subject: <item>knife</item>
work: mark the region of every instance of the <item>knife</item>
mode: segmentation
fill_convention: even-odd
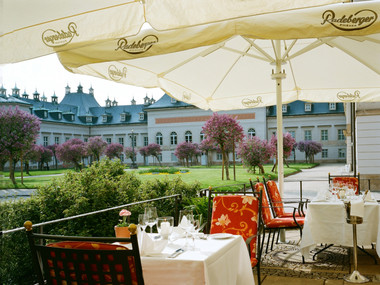
[[[184,252],[184,249],[180,248],[175,251],[175,252],[168,256],[168,258],[174,258],[178,256],[180,254]]]

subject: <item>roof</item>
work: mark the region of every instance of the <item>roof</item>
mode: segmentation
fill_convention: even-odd
[[[152,109],[170,108],[189,107],[196,107],[192,105],[175,99],[166,94],[164,94],[161,98],[151,105],[145,108],[148,111]]]
[[[283,116],[296,116],[307,115],[330,114],[340,114],[344,113],[344,104],[342,103],[336,103],[336,110],[330,110],[329,105],[330,107],[330,103],[315,103],[300,101],[293,101],[295,102],[288,103],[286,112],[283,112]],[[270,117],[275,117],[276,115],[276,106],[270,106],[269,108],[268,106],[268,111],[267,116]],[[311,104],[311,110],[309,111],[305,111],[305,104]]]

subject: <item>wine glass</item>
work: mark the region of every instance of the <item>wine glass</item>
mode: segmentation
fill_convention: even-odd
[[[194,226],[194,218],[193,211],[188,209],[184,209],[186,210],[180,210],[179,217],[179,222],[178,226],[185,231],[185,237],[186,239],[184,247],[187,248],[189,248],[188,239],[188,234]]]
[[[146,219],[146,223],[150,228],[150,233],[152,233],[152,228],[157,222],[158,217],[156,207],[146,207],[145,210]]]
[[[144,214],[139,214],[138,217],[138,222],[140,227],[142,231],[146,231],[145,230],[147,226],[147,222],[146,224],[147,219],[146,214],[145,216],[145,212]]]

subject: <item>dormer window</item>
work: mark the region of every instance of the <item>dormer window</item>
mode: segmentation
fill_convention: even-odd
[[[171,103],[173,104],[177,103],[177,100],[175,98],[171,97]]]
[[[139,115],[139,120],[141,121],[145,119],[145,115],[144,112],[140,112]]]
[[[74,121],[75,117],[74,119],[74,115],[71,115],[71,121]]]
[[[44,118],[47,118],[48,116],[48,111],[44,111],[43,114]]]
[[[108,119],[108,116],[106,115],[102,115],[102,121],[103,123],[107,123]]]
[[[336,103],[329,103],[329,110],[331,111],[336,110]]]
[[[126,115],[127,114],[123,113],[121,114],[120,115],[120,121],[125,122],[126,120]]]
[[[86,116],[86,121],[87,123],[91,123],[92,121],[92,117],[90,116]]]
[[[287,113],[287,110],[288,106],[289,105],[286,104],[282,105],[282,111],[283,113]]]
[[[58,113],[58,120],[61,120],[62,118],[62,114],[60,113]]]
[[[311,112],[312,108],[312,104],[310,103],[305,103],[305,112]]]

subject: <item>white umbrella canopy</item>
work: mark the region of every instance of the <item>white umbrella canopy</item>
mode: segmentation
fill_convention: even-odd
[[[0,63],[12,63],[53,53],[89,46],[109,40],[113,40],[138,34],[143,24],[147,22],[158,31],[179,29],[224,21],[243,17],[248,18],[257,15],[340,2],[345,2],[349,0],[295,0],[291,1],[275,0],[270,1],[260,0],[223,0],[219,1],[207,0],[91,0],[78,1],[74,0],[57,1],[35,0],[19,0],[15,1],[1,1],[0,28]]]

